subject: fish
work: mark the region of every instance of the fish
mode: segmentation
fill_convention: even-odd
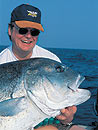
[[[90,98],[91,94],[89,90],[85,89],[81,89],[79,88],[80,84],[84,81],[85,77],[80,74],[74,71],[70,68],[64,64],[51,59],[46,58],[42,58],[38,57],[40,58],[33,58],[25,60],[6,63],[0,65],[0,130],[33,130],[34,127],[46,118],[55,117],[60,114],[60,110],[69,106],[76,105],[78,105],[86,101]]]

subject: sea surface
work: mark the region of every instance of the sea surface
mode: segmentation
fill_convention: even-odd
[[[73,70],[78,72],[84,76],[85,76],[85,80],[83,82],[80,86],[80,88],[82,88],[90,90],[91,94],[91,98],[89,100],[82,104],[77,106],[77,111],[74,118],[73,122],[77,124],[84,125],[92,125],[93,122],[98,122],[98,117],[95,113],[94,108],[94,103],[96,103],[97,94],[98,84],[98,50],[90,50],[74,49],[68,49],[52,48],[46,48],[49,50],[54,53],[61,59],[62,63],[63,63],[72,68]],[[0,51],[4,49],[5,48],[4,46],[0,46]]]

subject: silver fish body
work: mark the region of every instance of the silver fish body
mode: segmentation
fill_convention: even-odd
[[[24,130],[33,129],[33,127],[46,118],[53,117],[54,117],[59,114],[60,114],[60,110],[66,107],[74,105],[78,105],[84,102],[90,98],[90,93],[88,90],[80,89],[78,88],[84,79],[81,75],[71,70],[70,68],[63,64],[53,60],[44,58],[35,58],[27,60],[12,62],[0,65],[0,129],[5,130]]]

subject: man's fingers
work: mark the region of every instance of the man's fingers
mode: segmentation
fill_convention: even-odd
[[[72,107],[68,107],[67,109],[74,114],[76,113],[77,109],[77,107],[75,106],[70,106]]]
[[[62,115],[60,115],[55,117],[59,120],[66,120],[66,117]]]
[[[62,109],[61,112],[61,114],[67,117],[68,116],[73,112],[70,112],[70,109],[69,111],[67,107],[66,109]]]
[[[55,117],[59,120],[62,120],[60,121],[64,124],[70,123],[73,119],[75,112],[76,114],[77,108],[76,106],[70,106],[72,107],[68,107],[66,108],[61,110],[61,114]]]
[[[72,115],[74,115],[76,113],[77,109],[77,107],[76,106],[73,106],[69,107],[65,109],[63,109],[61,110],[61,114],[67,116],[65,117]]]

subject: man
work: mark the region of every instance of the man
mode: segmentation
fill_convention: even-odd
[[[41,24],[41,13],[39,9],[30,5],[24,4],[22,4],[14,9],[11,14],[11,20],[8,29],[8,33],[9,37],[12,42],[12,46],[9,47],[4,50],[0,53],[0,64],[1,64],[18,60],[23,60],[36,57],[42,57],[49,58],[55,60],[59,62],[61,62],[59,58],[54,54],[45,49],[40,47],[37,45],[36,44],[41,30],[43,32],[44,30]],[[62,124],[66,125],[66,124],[70,123],[73,119],[73,117],[77,109],[75,106],[71,106],[73,107],[64,108],[66,109],[61,110],[61,115],[57,116],[56,118],[60,120]]]

